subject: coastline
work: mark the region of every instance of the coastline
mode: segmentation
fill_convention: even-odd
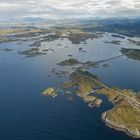
[[[140,138],[140,131],[137,135],[136,131],[133,132],[128,129],[128,128],[123,125],[120,125],[116,124],[108,119],[107,116],[107,112],[103,112],[101,117],[103,122],[105,123],[105,125],[109,127],[118,131],[120,131],[124,132],[129,136],[133,138],[137,138],[136,139]]]

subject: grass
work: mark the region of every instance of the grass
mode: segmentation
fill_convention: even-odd
[[[107,113],[107,117],[112,121],[118,124],[119,124],[123,125],[131,130],[136,130],[136,129],[140,130],[140,112],[135,109],[132,105],[129,105],[131,104],[127,102],[129,101],[123,100],[121,101],[111,110]]]
[[[115,93],[105,88],[103,88],[99,90],[98,89],[97,93],[102,94],[104,94],[108,97],[109,101],[113,101],[118,98],[118,94]]]

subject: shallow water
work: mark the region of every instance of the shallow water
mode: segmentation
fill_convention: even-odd
[[[1,43],[0,46],[1,49],[8,48],[13,48],[14,50],[9,52],[2,50],[0,52],[0,139],[5,140],[26,140],[30,139],[39,140],[78,140],[76,139],[85,140],[98,140],[110,139],[117,140],[130,140],[134,139],[127,136],[127,135],[109,128],[101,120],[101,113],[108,109],[112,106],[103,95],[103,105],[99,108],[90,108],[78,97],[76,95],[72,101],[67,101],[64,96],[58,96],[54,99],[40,95],[43,89],[49,86],[59,87],[62,82],[66,81],[69,77],[65,76],[60,78],[55,74],[50,72],[52,68],[56,68],[58,70],[63,70],[71,72],[71,67],[63,67],[56,65],[59,62],[68,58],[69,54],[80,61],[97,61],[122,54],[120,52],[121,47],[130,48],[138,48],[140,47],[129,43],[126,38],[124,39],[111,37],[111,34],[107,33],[102,38],[87,40],[87,44],[80,44],[76,45],[71,43],[68,39],[42,43],[42,47],[40,49],[50,47],[54,49],[54,52],[49,52],[45,55],[29,58],[24,58],[24,56],[18,54],[18,51],[29,49],[28,45],[32,42],[20,42],[23,44],[17,44],[17,42]],[[92,68],[88,69],[95,74],[99,75],[101,81],[110,86],[116,86],[122,88],[128,88],[136,91],[140,91],[140,61],[132,60],[124,56],[117,58],[104,63],[109,65],[109,67],[103,67],[103,63],[99,64],[99,68]],[[103,42],[107,40],[122,40],[121,45],[107,44]],[[86,52],[79,52],[79,47],[83,47]],[[56,45],[60,43],[60,47]],[[64,47],[68,45],[68,49]],[[49,73],[51,77],[47,77]]]

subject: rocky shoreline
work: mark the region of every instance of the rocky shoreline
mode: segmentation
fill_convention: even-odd
[[[73,99],[72,95],[69,95],[70,91],[67,91],[67,89],[72,88],[75,90],[76,95],[77,95],[82,98],[84,102],[88,104],[89,107],[98,107],[102,104],[102,100],[101,99],[96,97],[94,93],[96,90],[96,94],[103,94],[107,96],[109,101],[115,106],[110,110],[106,111],[102,114],[102,119],[108,127],[112,128],[116,130],[121,131],[134,138],[140,138],[140,112],[137,106],[132,101],[139,101],[139,100],[136,95],[136,94],[129,90],[123,89],[113,88],[107,87],[98,81],[98,77],[86,71],[77,70],[76,72],[72,72],[69,76],[69,81],[67,82],[63,82],[60,89],[61,93],[65,95],[68,100],[72,100]],[[43,91],[43,95],[55,97],[57,94],[56,95],[56,90],[52,87],[48,88]],[[130,102],[130,97],[133,100],[131,101]]]
[[[115,130],[124,132],[128,135],[134,138],[140,138],[140,130],[131,130],[125,126],[120,124],[118,124],[110,120],[107,115],[108,112],[104,112],[103,114],[102,112],[102,119],[108,127],[115,129]]]

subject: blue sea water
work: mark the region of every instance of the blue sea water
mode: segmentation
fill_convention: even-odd
[[[63,68],[55,64],[67,58],[67,54],[73,54],[74,57],[83,61],[90,60],[94,60],[94,61],[120,54],[119,49],[120,46],[115,46],[108,44],[103,44],[100,39],[95,40],[89,40],[87,46],[83,46],[87,53],[81,53],[77,51],[80,45],[76,45],[72,44],[67,40],[63,40],[60,47],[55,45],[60,42],[60,40],[47,43],[47,45],[54,46],[55,51],[46,55],[31,58],[23,59],[25,57],[18,54],[18,50],[23,50],[29,46],[25,42],[20,45],[14,42],[12,43],[4,43],[0,44],[1,49],[8,47],[15,50],[8,52],[1,50],[0,52],[0,140],[107,140],[111,139],[116,140],[134,140],[123,132],[119,132],[106,126],[101,119],[101,113],[111,108],[113,106],[108,102],[106,97],[102,95],[103,103],[100,108],[89,108],[80,98],[75,95],[73,101],[67,101],[64,96],[60,95],[55,98],[47,97],[42,96],[41,93],[43,89],[49,86],[59,87],[61,83],[67,79],[67,77],[60,78],[52,74],[48,77],[52,68],[69,70],[69,67]],[[101,63],[98,68],[90,68],[89,72],[90,71],[94,73],[99,75],[101,81],[108,85],[112,86],[116,86],[122,88],[127,88],[132,89],[136,91],[140,91],[140,61],[131,60],[124,56],[119,58],[106,62],[110,67],[104,68]],[[64,49],[65,44],[69,45],[69,49]],[[124,47],[132,47],[128,45]],[[106,37],[101,40],[107,39]],[[121,45],[124,46],[125,42]]]

